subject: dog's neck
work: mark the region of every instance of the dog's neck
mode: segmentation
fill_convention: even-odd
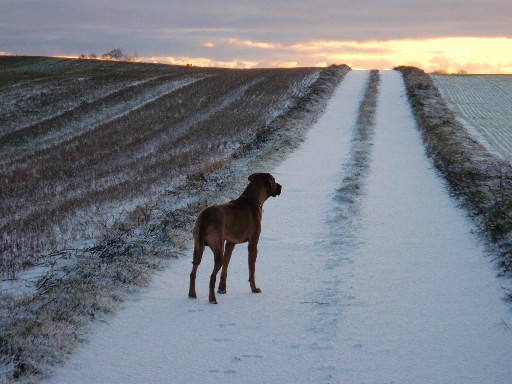
[[[263,203],[267,200],[269,196],[268,191],[255,183],[251,182],[246,188],[242,194],[241,197],[254,204],[263,212]]]
[[[256,205],[261,212],[263,212],[263,204],[257,198],[252,195],[248,194],[244,192],[240,197],[248,201],[254,205]]]

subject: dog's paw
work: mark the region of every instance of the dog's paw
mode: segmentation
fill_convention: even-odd
[[[209,303],[212,304],[218,304],[216,300],[217,299],[211,300],[210,298]]]
[[[197,297],[196,293],[189,293],[188,296],[190,298],[197,299]]]
[[[256,288],[251,290],[253,291],[251,292],[256,293],[261,293],[262,292],[260,288]]]
[[[226,290],[221,290],[220,287],[217,291],[217,293],[222,294],[226,294]]]

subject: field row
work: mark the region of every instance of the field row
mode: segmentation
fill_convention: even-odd
[[[479,134],[483,136],[484,140],[506,160],[512,161],[512,75],[464,75],[460,76],[432,75],[444,98],[458,118],[467,126],[475,128]]]
[[[138,221],[152,198],[187,176],[225,161],[259,140],[264,140],[275,119],[299,105],[299,101],[311,93],[323,72],[318,69],[205,70],[183,67],[142,67],[134,63],[135,71],[121,71],[115,66],[98,72],[89,61],[75,61],[68,71],[56,72],[54,67],[42,70],[36,63],[19,71],[0,66],[0,98],[6,99],[14,95],[20,103],[3,111],[1,116],[6,124],[0,125],[0,200],[0,268],[3,276],[14,277],[17,271],[37,262],[38,255],[95,237],[119,220]],[[30,116],[30,105],[48,105],[39,111],[37,122]],[[115,87],[108,84],[108,74],[118,79]],[[66,88],[60,91],[58,84],[65,84]],[[71,91],[72,84],[79,88]]]

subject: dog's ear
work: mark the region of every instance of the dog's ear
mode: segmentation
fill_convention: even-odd
[[[269,173],[266,174],[266,175],[269,183],[272,189],[273,189],[273,188],[275,184],[275,180],[273,176]]]
[[[253,181],[252,180],[255,175],[255,173],[251,174],[248,178],[249,181]]]

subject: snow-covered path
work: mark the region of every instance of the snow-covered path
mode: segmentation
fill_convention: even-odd
[[[350,254],[353,262],[343,275],[343,288],[355,299],[344,313],[342,344],[351,342],[360,348],[356,351],[345,350],[340,359],[348,372],[340,376],[352,382],[445,383],[510,383],[512,379],[512,313],[509,306],[501,301],[503,293],[491,262],[470,232],[472,227],[461,210],[457,209],[423,152],[420,135],[415,128],[398,72],[383,72],[377,112],[376,133],[371,172],[368,178],[367,195],[363,203],[360,242],[361,246]]]
[[[368,77],[367,71],[350,71],[331,99],[326,112],[311,130],[305,143],[272,173],[283,186],[283,195],[266,202],[256,273],[257,283],[263,292],[257,295],[250,292],[247,276],[246,246],[238,246],[232,258],[227,295],[218,295],[219,305],[208,304],[207,287],[213,264],[211,253],[207,252],[199,269],[196,300],[187,299],[190,259],[179,260],[168,270],[158,274],[151,286],[126,306],[110,324],[98,328],[91,342],[81,347],[69,363],[47,383],[240,383],[509,383],[512,379],[512,311],[501,299],[503,294],[490,262],[471,233],[471,225],[448,195],[424,154],[421,140],[408,106],[400,75],[395,72],[382,72],[371,166],[360,210],[352,222],[356,232],[331,219],[338,208],[333,196],[343,177],[358,109]],[[340,244],[338,236],[355,236],[351,241]]]

